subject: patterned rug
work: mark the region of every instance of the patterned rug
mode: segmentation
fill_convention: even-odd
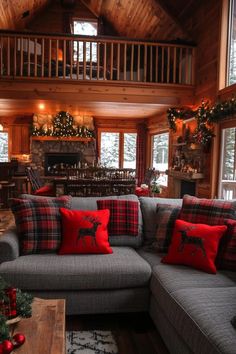
[[[118,348],[115,340],[111,331],[105,331],[96,330],[92,331],[76,331],[66,332],[66,342],[67,354],[118,354]]]

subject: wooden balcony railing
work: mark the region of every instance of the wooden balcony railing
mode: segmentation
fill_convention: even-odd
[[[155,83],[190,85],[194,85],[194,47],[185,45],[181,45],[125,40],[110,38],[89,37],[73,35],[51,35],[14,32],[0,30],[0,78],[25,78],[62,80],[63,79],[76,81],[85,80],[104,80],[114,82],[132,82]]]

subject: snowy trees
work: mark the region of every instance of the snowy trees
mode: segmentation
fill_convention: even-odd
[[[123,164],[123,168],[136,168],[136,145],[137,133],[131,133],[101,132],[101,164],[106,167],[110,167],[119,168],[120,164],[119,158],[120,156],[120,152],[121,144],[123,144]]]
[[[7,162],[8,160],[8,133],[6,132],[0,132],[0,162]]]

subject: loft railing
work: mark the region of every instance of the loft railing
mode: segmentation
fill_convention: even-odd
[[[6,31],[0,30],[0,78],[25,78],[62,80],[62,79],[74,81],[89,80],[87,81],[95,80],[117,82],[132,82],[155,83],[190,85],[194,85],[194,47],[185,45],[181,45],[147,42],[109,38],[89,37],[73,35],[46,35]]]

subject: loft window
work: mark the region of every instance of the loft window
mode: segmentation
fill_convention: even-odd
[[[86,59],[86,62],[89,61],[97,62],[97,42],[86,42],[85,46],[84,48],[84,43],[83,41],[79,41],[79,47],[77,41],[75,41],[74,44],[74,59],[75,61],[80,60],[78,61],[83,62],[84,59],[84,53],[85,55]],[[74,34],[78,35],[89,36],[97,36],[97,28],[98,26],[97,21],[79,20],[74,20],[73,23],[73,30]],[[87,52],[85,54],[84,50]]]
[[[137,133],[129,132],[101,132],[100,143],[100,152],[101,162],[102,166],[118,168],[131,168],[136,169],[136,149]]]
[[[152,136],[152,168],[154,168],[160,172],[160,176],[157,181],[160,185],[167,186],[167,177],[166,173],[165,173],[168,168],[168,155],[169,137],[169,133],[160,133],[162,134],[157,134]]]
[[[227,75],[227,84],[228,86],[236,83],[236,0],[230,0],[229,13],[229,23],[228,44],[228,63],[227,68],[228,66]]]
[[[6,132],[0,131],[0,162],[8,162],[8,132]]]

